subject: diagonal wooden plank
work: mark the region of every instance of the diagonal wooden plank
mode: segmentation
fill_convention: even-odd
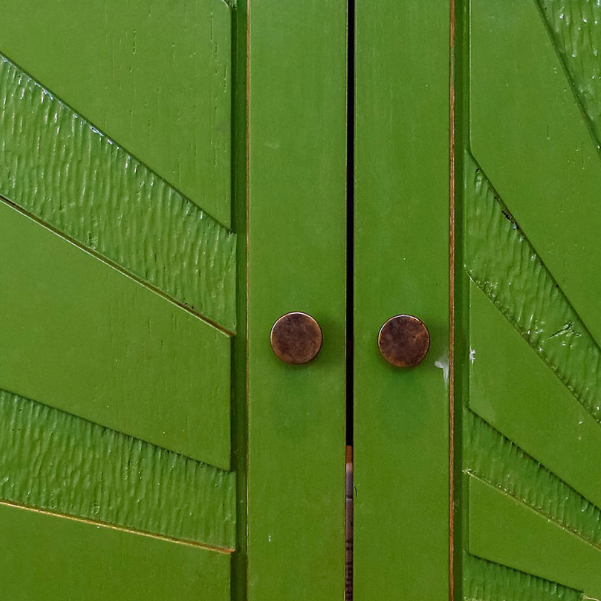
[[[78,0],[54,0],[51,4],[34,0],[3,0],[0,27],[0,52],[11,59],[79,113],[220,222],[229,227],[231,212],[232,64],[232,9],[222,0],[105,0],[82,3]]]
[[[601,223],[601,160],[581,111],[534,0],[507,0],[503,2],[471,0],[470,53],[470,142],[474,155],[551,273],[597,341],[601,342],[601,314],[598,309],[598,300],[601,296],[601,246],[598,241]]]
[[[470,366],[469,406],[472,410],[590,501],[601,508],[601,472],[598,467],[601,456],[601,427],[547,366],[537,356],[533,350],[473,282],[470,289]]]
[[[230,337],[60,237],[6,204],[0,202],[0,280],[2,287],[0,298],[0,387],[223,469],[230,469]]]
[[[563,63],[586,118],[589,122],[594,138],[595,143],[601,150],[601,4],[596,0],[536,0],[545,19],[556,49]]]
[[[235,547],[235,474],[223,471],[28,399],[0,390],[0,499],[12,503],[180,540],[228,549]]]
[[[542,579],[520,571],[464,553],[463,558],[463,598],[467,601],[581,601],[582,593],[551,581]]]
[[[11,551],[3,553],[0,565],[0,580],[2,584],[2,598],[9,600],[46,601],[52,599],[99,601],[164,601],[171,598],[180,601],[230,601],[230,556],[206,550],[111,529],[22,509],[0,505],[0,526],[2,547]]]
[[[546,520],[552,521],[589,544],[601,550],[601,510],[573,489],[492,427],[467,410],[464,420],[464,470],[482,481],[516,499],[544,516]]]
[[[577,590],[582,590],[586,595],[597,599],[601,598],[601,548],[594,547],[561,526],[512,497],[472,476],[468,476],[469,496],[469,552],[482,558],[514,568]]]
[[[61,232],[120,266],[127,271],[229,331],[235,330],[235,235],[201,210],[153,172],[0,54],[0,195]]]
[[[555,280],[478,164],[468,155],[466,159],[466,173],[465,210],[466,230],[465,267],[470,276],[543,359],[597,421],[601,421],[601,350]]]

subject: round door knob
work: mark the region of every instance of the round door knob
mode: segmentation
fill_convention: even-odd
[[[323,336],[320,326],[314,318],[304,312],[290,312],[279,318],[272,327],[270,338],[272,348],[277,357],[288,364],[303,364],[312,360],[320,352]]]
[[[430,334],[424,323],[416,317],[409,315],[397,315],[387,320],[381,328],[378,335],[378,345],[381,353],[388,362],[397,367],[413,367],[422,362],[428,352],[430,344]]]

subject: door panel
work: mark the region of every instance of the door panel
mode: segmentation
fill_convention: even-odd
[[[361,0],[356,3],[356,60],[354,212],[355,222],[354,272],[354,475],[355,495],[354,518],[354,600],[361,601],[380,599],[444,599],[448,596],[449,578],[449,190],[449,2]],[[425,322],[431,333],[431,348],[424,362],[415,369],[395,368],[385,362],[377,347],[378,330],[390,316],[406,313],[415,315]]]
[[[0,447],[1,451],[0,516],[4,552],[0,558],[1,589],[12,599],[203,599],[219,601],[230,598],[232,552],[236,549],[237,477],[231,470],[232,338],[236,328],[236,236],[228,227],[231,211],[232,9],[222,1],[92,3],[84,9],[69,0],[57,2],[51,9],[30,1],[7,3],[0,29],[0,331]]]
[[[456,556],[463,569],[464,597],[475,599],[522,598],[599,598],[601,591],[601,491],[598,465],[601,449],[601,407],[598,289],[601,171],[597,126],[599,105],[597,92],[599,6],[587,0],[511,2],[472,0],[458,7],[457,179],[463,182],[458,194],[460,244],[458,249],[465,271],[458,271],[459,308],[457,322],[464,333],[457,351],[459,388],[464,391],[461,423],[456,433],[461,442],[460,510],[455,518],[464,528],[456,534]]]
[[[344,591],[345,423],[346,81],[346,0],[274,3],[268,0],[251,0],[249,16],[249,197],[248,201],[249,283],[248,407],[249,411],[249,601],[276,599],[291,601],[343,599]],[[270,329],[279,316],[290,311],[306,311],[318,321],[323,331],[323,346],[317,358],[305,365],[288,365],[279,360],[270,348]]]

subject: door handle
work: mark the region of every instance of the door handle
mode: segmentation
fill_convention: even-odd
[[[301,312],[290,312],[282,316],[276,321],[271,330],[270,339],[271,347],[278,358],[289,364],[303,364],[313,360],[320,350],[323,338],[322,331],[317,321],[308,314]]]
[[[424,323],[416,317],[411,315],[397,315],[385,321],[378,334],[378,346],[383,357],[391,364],[398,367],[414,367],[420,364],[428,352],[430,345],[430,334]]]

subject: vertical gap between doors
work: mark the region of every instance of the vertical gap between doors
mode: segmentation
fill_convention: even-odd
[[[353,501],[354,497],[353,468],[353,454],[354,376],[353,362],[354,356],[354,205],[355,137],[355,0],[348,0],[347,9],[347,167],[346,181],[347,201],[346,228],[346,375],[346,512],[345,528],[346,544],[346,574],[345,601],[352,601],[353,595]]]

